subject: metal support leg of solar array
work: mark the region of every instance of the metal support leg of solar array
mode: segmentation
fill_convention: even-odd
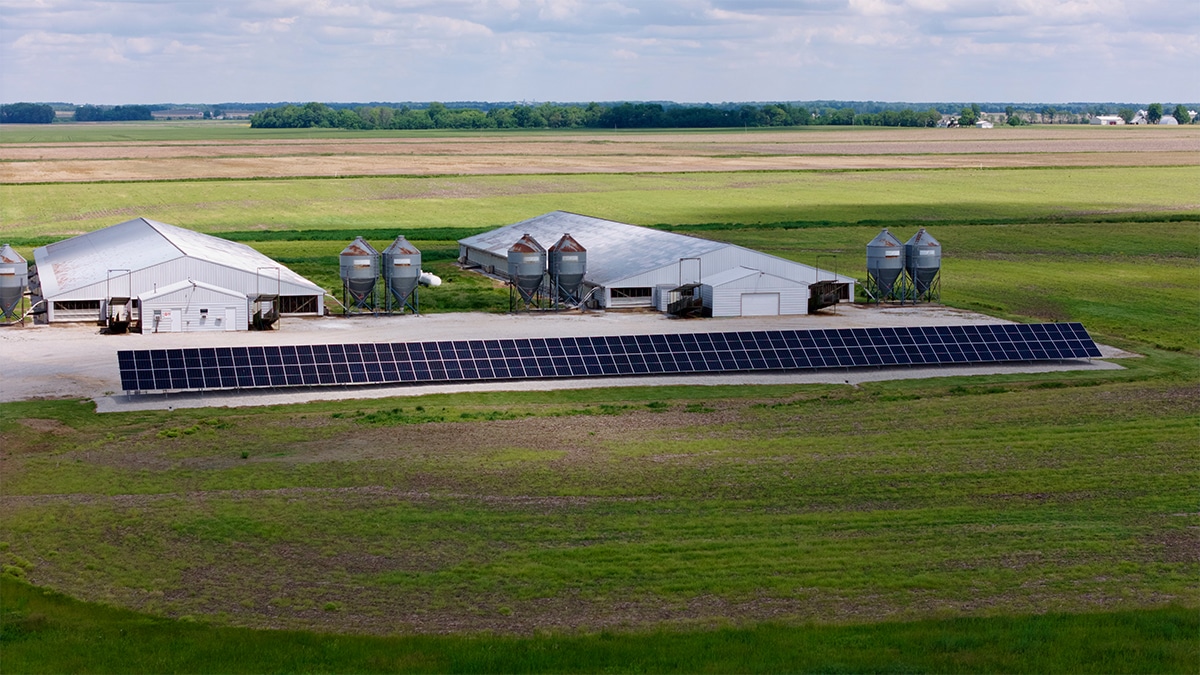
[[[1080,323],[1039,323],[813,330],[781,330],[584,337],[469,340],[423,342],[130,350],[117,352],[123,391],[134,393],[355,385],[413,384],[693,374],[805,371],[876,366],[925,366],[1077,360],[1102,356],[1092,339]]]

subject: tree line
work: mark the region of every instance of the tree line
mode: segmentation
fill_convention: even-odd
[[[581,105],[540,104],[493,108],[489,110],[450,108],[437,101],[422,109],[369,106],[337,109],[321,103],[313,102],[302,106],[290,104],[260,111],[250,117],[251,128],[427,129],[607,128],[630,129],[655,128],[709,128],[782,127],[812,125],[848,125],[926,127],[935,126],[942,116],[936,109],[918,111],[909,109],[859,113],[850,107],[813,109],[785,103],[731,107],[703,106],[666,106],[656,103],[625,103],[609,106],[592,103]]]
[[[84,122],[133,121],[148,121],[153,119],[152,111],[156,107],[144,105],[126,105],[108,106],[85,105],[75,107],[73,112],[75,121]],[[56,111],[50,104],[21,103],[0,105],[0,123],[48,124],[56,121]]]
[[[41,124],[49,124],[55,120],[55,110],[49,105],[20,102],[11,104],[0,105],[0,123]]]
[[[74,117],[75,121],[83,122],[106,121],[144,121],[153,119],[151,107],[143,105],[121,105],[110,107],[103,107],[92,105],[83,105],[75,108]]]

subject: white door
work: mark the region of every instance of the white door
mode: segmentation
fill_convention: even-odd
[[[741,316],[774,316],[779,315],[780,295],[777,293],[747,293],[742,295],[741,310]]]
[[[239,329],[237,325],[237,312],[235,307],[225,307],[224,324],[224,331],[235,331]]]
[[[183,312],[182,308],[173,308],[170,310],[171,314],[171,332],[182,332]]]

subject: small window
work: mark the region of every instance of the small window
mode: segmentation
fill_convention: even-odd
[[[611,291],[611,298],[651,298],[653,289],[649,287],[631,287],[629,288],[613,288]]]
[[[92,310],[90,309],[100,310],[100,300],[64,300],[64,301],[54,301],[54,308],[62,310]]]

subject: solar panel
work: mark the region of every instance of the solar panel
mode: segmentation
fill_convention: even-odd
[[[1080,323],[1050,323],[763,331],[419,342],[128,350],[117,353],[123,391],[136,392],[446,382],[724,372],[788,371],[809,369],[1064,360],[1100,357],[1100,351]]]

